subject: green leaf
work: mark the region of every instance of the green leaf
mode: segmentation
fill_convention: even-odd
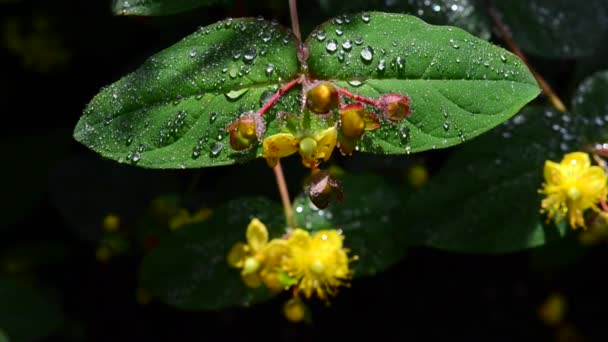
[[[572,111],[587,120],[586,124],[582,125],[581,129],[587,143],[604,143],[608,142],[608,99],[605,94],[608,94],[608,71],[602,71],[594,74],[583,81],[579,86],[573,100],[573,106]]]
[[[522,49],[534,55],[553,58],[567,58],[587,56],[595,53],[599,47],[605,44],[608,38],[605,33],[608,29],[608,3],[603,0],[593,0],[585,1],[583,6],[580,2],[568,0],[513,0],[509,1],[493,1],[502,16],[504,21],[512,33],[515,40]]]
[[[216,210],[210,220],[181,228],[171,236],[161,241],[158,247],[145,257],[142,267],[142,285],[167,304],[186,310],[217,310],[227,307],[252,304],[267,299],[269,295],[263,286],[257,289],[248,289],[240,278],[240,271],[227,265],[226,256],[232,246],[239,241],[245,242],[245,234],[247,226],[253,217],[259,218],[268,228],[270,238],[280,237],[284,233],[285,225],[282,209],[278,204],[259,198],[244,198],[227,203]]]
[[[63,316],[60,308],[46,299],[37,291],[31,288],[25,287],[13,281],[5,279],[0,279],[0,318],[0,329],[4,331],[13,341],[33,341],[41,339],[51,334],[59,328],[63,320]]]
[[[0,331],[0,342],[8,342],[10,341],[8,337],[1,328]]]
[[[315,78],[341,80],[338,84],[358,94],[373,97],[388,93],[401,93],[410,97],[413,114],[406,120],[396,125],[384,124],[378,130],[367,133],[361,143],[361,150],[381,154],[402,154],[452,146],[483,133],[509,118],[528,102],[538,95],[539,90],[535,80],[526,67],[515,55],[473,36],[458,28],[431,26],[412,16],[382,13],[371,13],[367,21],[360,15],[351,16],[348,23],[339,24],[332,22],[325,23],[307,40],[311,53],[308,63],[311,72]],[[328,51],[327,45],[335,42],[339,45],[335,52]],[[352,42],[351,48],[343,43],[348,40]]]
[[[187,11],[202,7],[213,5],[220,2],[226,2],[226,0],[113,0],[112,8],[113,13],[120,15],[158,16],[163,15],[169,15]]]
[[[383,11],[395,13],[400,12],[415,15],[429,23],[439,25],[450,25],[459,27],[486,40],[490,38],[491,35],[489,23],[485,15],[483,7],[477,0],[436,0],[432,1],[424,0],[392,1],[378,0],[319,0],[320,8],[327,14],[334,15],[364,11]]]
[[[149,58],[139,69],[104,89],[91,101],[77,125],[74,134],[75,139],[104,156],[118,161],[135,163],[147,168],[193,168],[231,164],[252,159],[261,153],[261,148],[237,153],[230,148],[225,128],[245,111],[259,109],[261,101],[267,98],[268,93],[276,91],[281,83],[295,76],[299,69],[294,40],[291,34],[277,24],[255,19],[230,19],[203,28],[173,46]],[[299,107],[298,91],[287,93],[266,116],[268,132],[277,131],[278,127],[271,125],[278,110],[291,111]]]
[[[377,274],[399,261],[408,249],[401,232],[404,228],[396,218],[396,213],[400,207],[399,197],[394,187],[388,184],[380,177],[372,175],[349,175],[342,181],[345,191],[343,203],[332,203],[328,208],[320,210],[313,205],[307,196],[301,195],[294,202],[295,219],[299,227],[312,231],[327,229],[341,229],[345,237],[344,246],[351,250],[351,255],[358,255],[359,259],[352,264],[356,277]]]

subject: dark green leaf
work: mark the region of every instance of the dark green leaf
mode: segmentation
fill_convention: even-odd
[[[587,56],[596,52],[599,46],[604,45],[608,40],[608,2],[601,0],[592,0],[582,3],[570,0],[513,0],[509,1],[494,1],[495,5],[502,15],[514,38],[521,48],[527,52],[540,56],[556,58],[567,58]]]
[[[124,15],[156,16],[165,15],[169,15],[187,11],[202,7],[213,5],[221,2],[225,2],[228,0],[113,0],[112,6],[112,10],[115,14]]]
[[[245,198],[230,202],[217,209],[209,221],[181,228],[171,236],[162,241],[158,247],[145,257],[142,268],[142,284],[163,301],[173,306],[186,310],[216,310],[227,307],[253,304],[269,297],[263,287],[253,290],[246,287],[240,278],[240,270],[229,267],[226,261],[226,256],[231,247],[238,241],[245,241],[246,228],[252,218],[256,217],[266,224],[271,238],[279,237],[284,233],[285,225],[283,214],[280,205],[263,199]]]
[[[325,13],[333,16],[345,13],[350,13],[364,11],[382,11],[395,13],[400,12],[415,15],[429,23],[439,25],[450,25],[459,27],[486,40],[490,38],[490,30],[489,23],[478,0],[436,0],[432,1],[424,0],[390,1],[380,0],[319,0],[322,9]]]
[[[0,329],[0,342],[8,342],[10,341],[2,329]]]
[[[126,165],[121,165],[95,158],[76,158],[61,162],[51,173],[49,189],[52,203],[65,218],[69,226],[80,237],[86,240],[98,240],[103,233],[102,224],[104,217],[109,214],[119,215],[123,224],[139,219],[154,197],[169,192],[175,192],[179,188],[178,181],[174,174],[139,169]]]
[[[6,279],[0,279],[0,322],[0,330],[2,330],[14,341],[32,341],[41,339],[53,333],[62,324],[63,316],[60,308],[46,299],[37,291]]]
[[[573,99],[573,107],[572,112],[587,119],[587,123],[581,126],[582,131],[588,143],[604,143],[608,142],[608,96],[608,71],[603,71],[594,74],[586,79],[580,84],[576,93]]]
[[[483,133],[509,118],[528,102],[538,95],[539,90],[535,80],[526,67],[516,56],[500,48],[473,36],[458,28],[433,26],[411,16],[373,12],[368,17],[361,15],[351,16],[341,24],[334,21],[323,24],[307,41],[310,46],[311,56],[308,63],[312,74],[316,78],[341,80],[338,84],[360,95],[376,97],[382,94],[398,92],[410,97],[413,115],[397,125],[383,124],[381,128],[365,135],[360,150],[382,154],[402,154],[452,146]],[[335,41],[338,47],[335,52],[328,51],[327,46]],[[351,49],[344,42],[348,40],[352,42]]]
[[[151,57],[136,71],[104,89],[89,104],[75,129],[74,136],[80,142],[104,156],[118,161],[136,163],[140,166],[152,168],[191,168],[231,164],[252,159],[261,153],[261,148],[243,152],[235,152],[230,148],[225,128],[245,111],[259,109],[262,97],[271,91],[276,91],[280,83],[293,77],[300,70],[293,37],[283,28],[273,23],[255,19],[237,19],[225,21],[203,28],[171,47]],[[267,124],[271,124],[278,110],[292,111],[299,107],[298,92],[292,92],[283,98],[266,116]],[[269,131],[276,131],[278,127],[270,126]]]
[[[369,175],[350,175],[342,181],[345,190],[343,203],[331,204],[328,208],[320,210],[311,203],[308,197],[302,195],[295,200],[294,207],[296,222],[302,228],[313,231],[328,229],[341,229],[345,237],[344,245],[352,251],[350,255],[358,255],[360,259],[352,264],[355,271],[355,276],[373,275],[386,269],[403,257],[407,249],[403,233],[404,227],[395,218],[395,213],[399,210],[400,204],[399,198],[393,187],[383,181],[381,177]]]

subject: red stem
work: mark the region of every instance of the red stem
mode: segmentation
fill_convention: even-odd
[[[337,91],[341,94],[354,99],[361,102],[366,103],[375,107],[379,107],[379,101],[369,98],[354,94],[345,89],[337,87],[336,86]]]
[[[295,79],[286,84],[282,87],[259,109],[257,113],[261,116],[263,116],[281,97],[288,91],[298,84],[301,83],[301,77],[296,79]]]
[[[604,211],[607,212],[608,212],[608,205],[605,198],[602,198],[600,201],[601,206]]]

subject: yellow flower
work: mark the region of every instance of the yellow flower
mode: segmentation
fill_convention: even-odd
[[[110,232],[114,232],[118,230],[120,227],[120,219],[121,218],[114,214],[110,213],[104,217],[102,224],[103,229]]]
[[[591,166],[588,154],[580,152],[565,154],[563,159],[559,164],[551,161],[545,161],[544,172],[545,182],[540,192],[546,195],[541,204],[542,212],[547,212],[549,218],[553,218],[557,222],[563,219],[567,214],[570,226],[575,229],[579,227],[586,228],[582,212],[590,208],[595,211],[600,212],[596,204],[607,197],[607,177],[603,169],[597,166]]]
[[[174,216],[169,219],[169,226],[170,230],[174,231],[186,225],[203,222],[210,218],[213,212],[210,208],[203,208],[196,211],[192,216],[187,209],[180,209]]]
[[[283,287],[280,275],[280,266],[283,259],[288,253],[287,243],[286,240],[274,239],[268,243],[268,232],[266,226],[258,219],[254,217],[248,226],[246,233],[247,244],[241,242],[237,242],[228,253],[227,260],[230,266],[242,269],[241,274],[243,280],[247,286],[254,288],[259,287],[262,283],[271,290],[276,291],[280,291]]]
[[[352,276],[352,272],[349,268],[349,261],[346,250],[342,246],[343,237],[337,230],[330,230],[318,231],[313,237],[306,231],[296,227],[287,241],[290,252],[290,257],[283,260],[283,268],[289,276],[295,279],[297,288],[309,299],[314,293],[323,300],[335,295],[339,286],[348,286],[348,281]]]
[[[311,136],[307,135],[301,137],[297,137],[289,133],[280,133],[267,137],[263,142],[263,155],[270,167],[274,167],[280,158],[286,157],[296,152],[300,153],[303,165],[310,168],[316,168],[319,159],[326,161],[330,158],[337,142],[337,129],[334,127],[330,127]]]

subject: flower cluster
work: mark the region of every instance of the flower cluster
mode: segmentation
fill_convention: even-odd
[[[345,155],[351,155],[366,132],[378,129],[381,125],[381,120],[373,111],[369,111],[368,106],[376,109],[389,124],[396,124],[411,115],[410,100],[407,96],[399,94],[386,94],[377,99],[370,98],[354,94],[327,81],[294,80],[283,87],[257,112],[247,112],[226,128],[230,135],[231,147],[237,151],[249,149],[261,142],[263,148],[262,155],[270,167],[275,167],[280,159],[299,152],[304,166],[315,170],[321,161],[327,161],[336,147]],[[274,103],[289,90],[302,82],[303,91],[303,104],[302,113],[298,115],[279,113],[277,120],[282,131],[263,138],[266,130],[265,124],[261,117],[267,112]],[[352,99],[351,103],[346,104],[343,97]]]
[[[331,296],[335,296],[339,287],[348,285],[353,273],[348,264],[356,258],[348,258],[348,250],[343,247],[343,237],[338,230],[321,230],[311,235],[308,231],[298,228],[294,229],[283,237],[269,240],[268,231],[265,225],[259,219],[254,218],[247,227],[246,236],[247,243],[237,242],[228,253],[227,260],[230,266],[241,269],[241,278],[247,286],[254,288],[264,285],[272,292],[278,292],[292,288],[296,297],[301,293],[307,298],[315,296],[322,300],[327,300]]]
[[[547,196],[541,202],[541,212],[547,213],[548,219],[553,218],[556,223],[567,217],[569,225],[574,229],[581,227],[586,228],[584,212],[590,209],[597,213],[602,213],[597,204],[601,204],[605,210],[608,191],[607,182],[608,178],[604,169],[599,166],[592,166],[588,153],[574,152],[565,155],[560,163],[545,161],[544,172],[545,183],[539,192]]]

